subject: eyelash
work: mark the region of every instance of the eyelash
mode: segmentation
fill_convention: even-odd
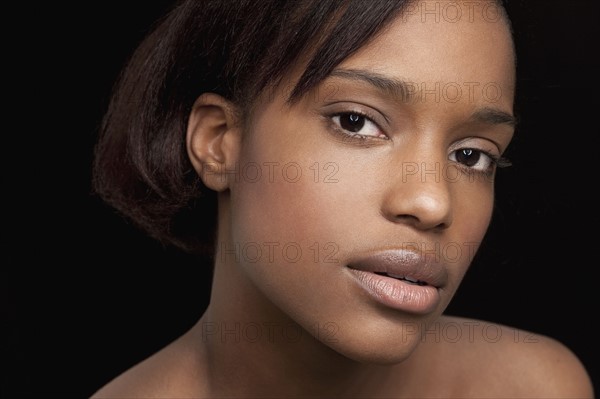
[[[332,131],[345,141],[350,140],[355,141],[364,146],[369,146],[375,144],[374,141],[389,140],[389,137],[369,113],[357,110],[338,112],[327,115],[330,125]],[[479,148],[471,147],[463,147],[452,151],[451,154],[455,154],[459,151],[470,150],[475,151],[486,157],[490,160],[490,167],[485,170],[479,170],[456,161],[452,161],[457,163],[464,172],[468,174],[476,174],[491,175],[496,168],[505,168],[512,165],[511,161],[504,157],[495,155],[488,151]],[[358,115],[374,125],[380,131],[386,136],[385,138],[366,135],[345,130],[332,119],[336,117],[348,116],[349,115]]]
[[[512,166],[512,162],[507,158],[502,156],[498,156],[494,155],[487,151],[482,150],[473,148],[473,150],[476,150],[489,157],[492,161],[495,166],[499,168],[506,168]]]

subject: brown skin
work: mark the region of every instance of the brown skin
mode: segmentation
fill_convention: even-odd
[[[513,50],[509,31],[503,21],[492,23],[480,18],[452,23],[423,22],[419,16],[396,20],[388,29],[335,69],[368,71],[389,78],[434,88],[437,82],[459,84],[464,91],[459,101],[435,100],[433,94],[409,101],[367,83],[338,76],[330,77],[296,104],[287,104],[284,84],[269,101],[256,101],[249,123],[242,123],[235,105],[212,93],[199,97],[190,116],[187,153],[206,186],[220,193],[218,241],[212,296],[209,307],[197,325],[176,342],[123,375],[97,393],[95,397],[349,397],[592,397],[592,388],[583,367],[569,350],[553,340],[504,327],[490,330],[486,323],[441,316],[472,261],[476,244],[481,241],[490,221],[493,203],[493,175],[474,172],[455,158],[457,149],[474,148],[500,157],[514,134],[512,124],[475,120],[471,117],[484,108],[512,114],[515,79]],[[439,290],[441,299],[432,312],[417,314],[390,309],[374,301],[355,283],[346,266],[350,259],[380,250],[406,247],[415,242],[425,249],[459,247],[462,255],[444,264],[449,279]],[[369,123],[358,133],[375,136],[365,140],[340,132],[336,112],[366,112],[377,125]],[[473,97],[466,94],[467,82],[494,83],[503,93],[495,102],[475,88]],[[441,168],[440,178],[402,173],[410,162]],[[303,174],[297,181],[295,167],[282,174],[282,166],[296,161]],[[300,65],[283,79],[293,83],[299,78],[304,66]],[[233,328],[239,323],[241,333],[220,335],[222,327]],[[238,257],[221,249],[237,246],[242,249]],[[254,179],[256,170],[247,166],[261,164],[262,177]],[[426,328],[441,331],[439,338],[426,332]],[[270,177],[268,162],[273,162],[274,174]],[[303,253],[293,262],[298,246]],[[316,179],[314,164],[320,172]]]

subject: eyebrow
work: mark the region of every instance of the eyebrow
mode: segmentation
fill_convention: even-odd
[[[490,125],[508,125],[512,127],[516,126],[519,120],[514,116],[510,114],[495,108],[486,107],[479,109],[474,113],[473,113],[470,119],[473,121]]]
[[[412,95],[415,85],[408,82],[368,71],[356,69],[336,69],[330,73],[330,76],[343,78],[351,80],[360,81],[367,83],[381,90],[393,95],[400,95],[400,98],[404,101],[408,101],[413,97]]]
[[[357,69],[335,69],[329,75],[333,77],[338,77],[351,80],[364,82],[378,89],[394,96],[399,96],[405,103],[414,98],[415,88],[419,86],[415,83],[393,78],[369,71]],[[518,121],[516,117],[511,114],[496,108],[490,107],[484,107],[475,111],[470,118],[471,121],[491,125],[507,125],[513,127],[517,125]]]

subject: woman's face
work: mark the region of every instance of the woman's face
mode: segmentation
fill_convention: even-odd
[[[285,103],[290,89],[304,68],[300,65],[284,79],[284,84],[258,102],[239,154],[239,166],[230,186],[230,240],[240,251],[240,270],[265,298],[307,330],[346,357],[386,363],[404,359],[416,347],[426,326],[443,312],[458,287],[486,231],[492,214],[494,164],[509,144],[513,133],[514,57],[507,23],[488,8],[463,5],[462,18],[455,20],[422,12],[418,5],[411,15],[400,17],[370,43],[336,67],[334,73],[293,106]]]

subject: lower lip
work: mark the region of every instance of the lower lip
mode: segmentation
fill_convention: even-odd
[[[377,302],[391,308],[411,313],[424,314],[430,313],[435,310],[440,301],[440,296],[437,288],[428,285],[422,286],[385,276],[380,275],[373,273],[349,268],[350,272],[358,282],[361,287]]]

